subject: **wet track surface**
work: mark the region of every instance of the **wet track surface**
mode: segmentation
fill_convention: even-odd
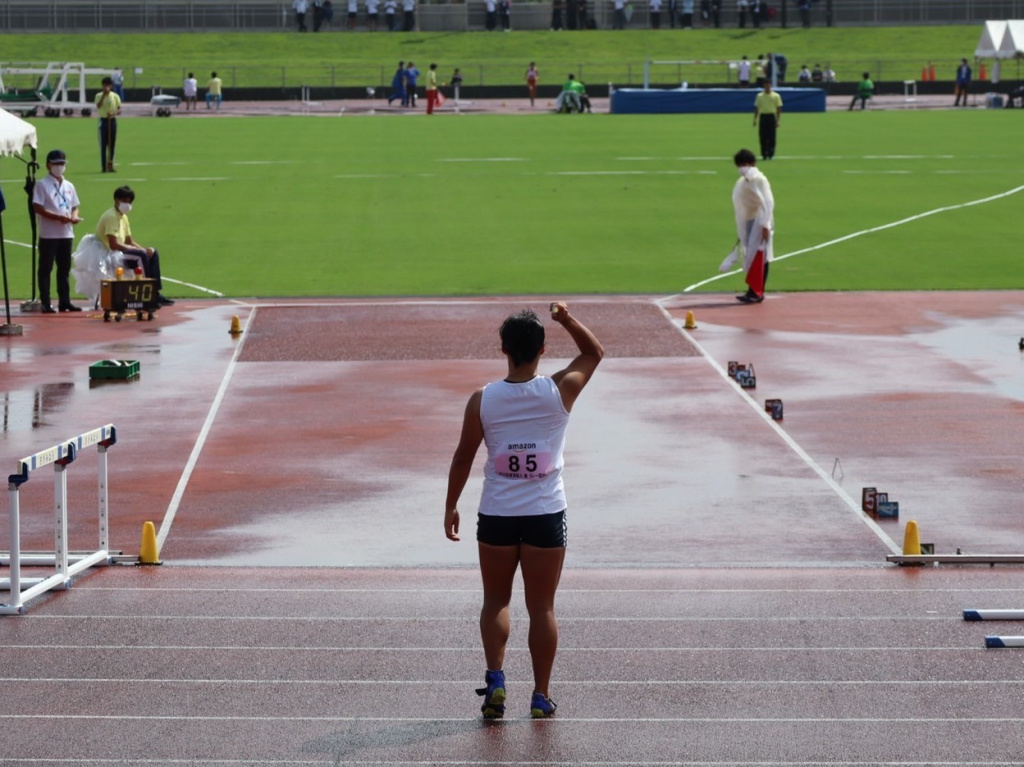
[[[514,601],[508,720],[487,726],[477,716],[482,660],[476,628],[479,588],[470,524],[458,545],[444,539],[441,524],[446,474],[466,399],[475,387],[503,374],[495,329],[510,308],[546,308],[548,298],[447,301],[180,302],[149,323],[103,323],[93,316],[19,317],[25,336],[0,339],[5,395],[2,457],[12,472],[17,459],[106,422],[117,425],[119,442],[111,450],[112,548],[135,554],[144,519],[160,528],[163,567],[114,566],[89,572],[70,590],[37,599],[25,616],[0,618],[2,765],[190,764],[1015,764],[1023,750],[1020,655],[983,649],[985,633],[1024,634],[1021,625],[964,623],[964,608],[1023,608],[1024,567],[898,567],[886,564],[911,518],[940,552],[1023,553],[1024,529],[1017,510],[1024,477],[1021,437],[1024,299],[1009,293],[775,295],[758,306],[739,306],[729,295],[573,298],[569,306],[604,339],[609,355],[574,411],[567,451],[570,545],[559,605],[562,634],[552,693],[560,708],[552,721],[528,720],[529,666],[521,592]],[[24,547],[52,548],[52,479],[46,470],[22,488]],[[72,548],[95,540],[93,456],[84,454],[69,470]],[[106,358],[141,360],[139,380],[90,386],[88,364]],[[870,484],[900,502],[901,520],[872,522],[859,512],[860,488]],[[723,375],[729,359],[756,365],[757,389],[741,391]],[[555,370],[573,351],[552,326],[545,370]],[[773,423],[762,408],[767,397],[784,399],[785,420]],[[463,495],[464,519],[471,519],[479,479]],[[238,340],[226,333],[233,314],[246,326]],[[697,315],[697,330],[679,328],[688,309]]]

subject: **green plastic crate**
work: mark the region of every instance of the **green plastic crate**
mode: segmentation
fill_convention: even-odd
[[[89,369],[90,375],[90,379],[128,379],[139,374],[140,370],[140,362],[137,360],[101,360],[90,365]]]

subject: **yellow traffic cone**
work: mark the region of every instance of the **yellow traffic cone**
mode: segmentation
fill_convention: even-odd
[[[693,311],[687,311],[685,319],[685,329],[694,329],[698,328]]]
[[[157,565],[161,564],[158,555],[158,548],[155,527],[153,521],[146,521],[143,526],[141,548],[140,546],[139,564],[144,565]]]
[[[236,315],[232,317],[229,333],[233,336],[241,335],[242,331],[243,333],[239,317]]]
[[[906,525],[903,549],[904,556],[917,556],[921,555],[921,548],[919,532],[917,522],[911,519]]]

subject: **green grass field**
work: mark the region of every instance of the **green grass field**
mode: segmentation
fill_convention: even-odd
[[[673,293],[713,275],[735,238],[730,195],[736,174],[730,155],[744,145],[756,149],[756,134],[747,115],[613,116],[447,116],[305,117],[121,120],[117,177],[99,173],[94,119],[37,120],[41,155],[54,146],[69,152],[68,173],[83,201],[79,236],[91,230],[118,184],[129,183],[139,194],[131,218],[136,240],[161,248],[166,276],[234,296],[431,295],[535,293]],[[1019,158],[1020,116],[1015,109],[965,112],[841,112],[783,116],[778,159],[764,165],[777,195],[777,256],[933,210],[1005,193],[1024,184]],[[1024,284],[1014,246],[1022,195],[1015,194],[987,203],[951,210],[780,261],[772,271],[773,290],[1019,288]],[[5,158],[0,168],[8,208],[4,221],[12,298],[26,298],[30,287],[28,239],[22,163]],[[742,280],[733,277],[706,285],[706,290],[734,290]],[[191,288],[169,286],[170,296],[203,296]]]
[[[123,67],[128,86],[179,88],[185,72],[193,70],[204,84],[211,69],[220,72],[227,88],[253,86],[367,86],[387,84],[397,60],[414,58],[424,71],[429,61],[436,61],[445,77],[455,67],[463,68],[467,85],[521,84],[528,61],[538,61],[544,83],[561,82],[570,70],[592,83],[641,83],[644,60],[725,60],[777,51],[787,54],[794,77],[802,63],[830,62],[842,81],[855,81],[865,69],[877,80],[896,82],[920,76],[922,66],[934,61],[939,79],[951,80],[961,57],[971,57],[981,33],[980,24],[916,27],[793,28],[668,30],[631,29],[626,32],[600,31],[583,33],[517,32],[509,35],[481,33],[328,33],[300,35],[296,33],[118,34],[115,47],[107,34],[43,35],[5,34],[2,56],[5,61],[81,61],[92,67]],[[679,78],[695,82],[726,76],[724,67],[693,67]],[[14,77],[13,84],[29,87],[32,79]],[[669,69],[660,75],[674,78],[677,73]],[[89,86],[98,87],[98,77],[92,77]]]

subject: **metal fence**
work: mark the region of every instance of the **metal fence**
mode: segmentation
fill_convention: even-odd
[[[11,32],[172,31],[284,31],[296,28],[290,1],[273,0],[0,0],[0,29]],[[1024,18],[1024,0],[814,0],[811,23],[820,27],[830,20],[833,25],[898,25],[975,23],[990,19]],[[443,3],[420,2],[415,13],[419,31],[476,31],[485,29],[484,0]],[[513,5],[512,28],[531,31],[551,27],[551,2],[519,1]],[[590,0],[588,13],[599,29],[611,28],[612,0]],[[346,0],[334,0],[334,22],[325,26],[324,32],[346,31]],[[633,0],[632,29],[650,26],[647,0]],[[768,0],[777,11],[784,5],[789,27],[799,23],[794,0]],[[723,0],[721,23],[726,27],[737,26],[736,4],[731,0]],[[365,0],[359,0],[357,31],[367,29]],[[662,27],[668,27],[668,12],[662,10]],[[775,13],[774,27],[780,25],[782,13]]]

